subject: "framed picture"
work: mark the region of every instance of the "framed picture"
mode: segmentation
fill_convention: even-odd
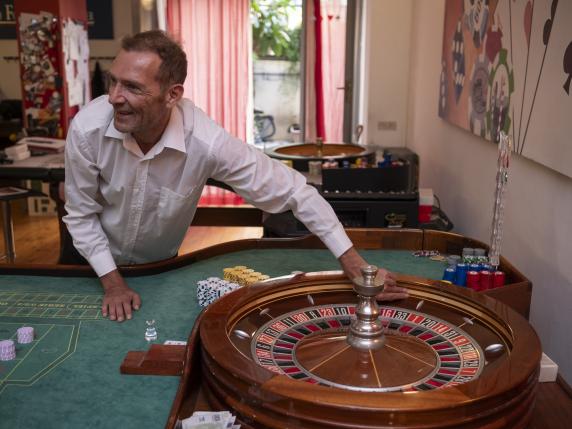
[[[0,0],[0,39],[16,39],[16,31],[14,9],[14,0]]]
[[[114,39],[113,16],[113,4],[112,0],[87,0],[88,24],[88,39]]]

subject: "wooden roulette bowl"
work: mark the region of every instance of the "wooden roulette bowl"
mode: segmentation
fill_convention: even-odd
[[[369,163],[375,163],[375,151],[366,148],[357,144],[337,143],[325,143],[319,148],[316,144],[310,143],[302,144],[289,144],[266,150],[266,152],[270,157],[282,160],[290,160],[293,164],[293,168],[300,171],[309,171],[308,162],[311,161],[331,159],[338,161],[347,160],[351,162],[355,162],[359,158],[367,157]]]
[[[386,332],[386,344],[378,351],[361,352],[349,346],[345,339],[356,298],[351,282],[339,273],[308,273],[277,279],[239,290],[222,298],[207,308],[195,328],[199,337],[194,359],[200,369],[202,390],[211,410],[233,410],[243,427],[262,428],[515,428],[526,427],[531,415],[538,379],[541,348],[537,335],[524,318],[500,302],[457,287],[410,276],[400,276],[398,282],[409,289],[410,297],[405,300],[381,304],[381,316]]]

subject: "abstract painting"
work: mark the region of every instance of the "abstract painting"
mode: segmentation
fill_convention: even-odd
[[[498,142],[500,130],[512,136],[515,152],[572,178],[572,24],[572,0],[446,0],[446,11],[444,29],[439,97],[439,116],[448,121],[488,140]]]

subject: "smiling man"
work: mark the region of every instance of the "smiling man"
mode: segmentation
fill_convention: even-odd
[[[313,187],[308,186],[302,175],[265,155],[257,149],[231,136],[189,100],[182,97],[187,68],[186,55],[179,46],[161,31],[149,31],[125,38],[109,72],[109,94],[95,99],[76,115],[69,130],[66,147],[66,215],[64,219],[76,248],[98,275],[104,290],[102,312],[112,320],[121,321],[132,318],[132,310],[141,307],[140,296],[128,286],[116,266],[158,261],[175,256],[195,213],[200,195],[208,177],[228,184],[249,202],[262,210],[274,213],[290,210],[330,249],[350,279],[360,274],[358,269],[366,263],[354,248],[332,209]],[[385,277],[386,287],[383,299],[406,297],[406,291],[396,286],[393,274],[381,269],[379,275]]]

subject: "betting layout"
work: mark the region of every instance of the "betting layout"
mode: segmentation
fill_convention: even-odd
[[[104,320],[101,314],[102,295],[88,294],[69,294],[38,292],[7,291],[0,291],[0,373],[0,396],[8,385],[30,386],[74,353],[78,339],[82,321],[93,321]]]

